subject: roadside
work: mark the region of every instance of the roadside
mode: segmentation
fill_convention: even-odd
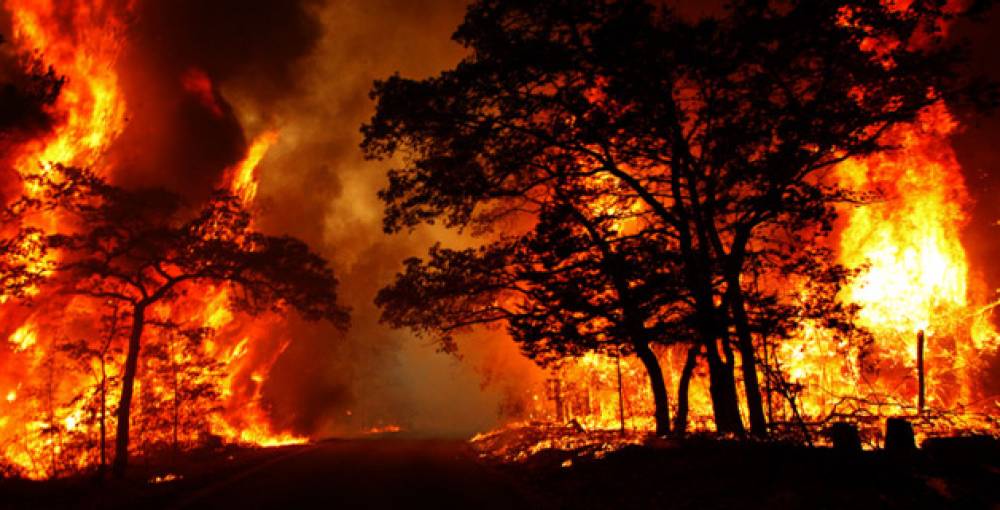
[[[110,477],[100,482],[92,477],[76,477],[64,479],[35,481],[13,479],[0,481],[0,510],[41,509],[84,509],[161,508],[187,495],[193,494],[258,467],[312,449],[314,445],[295,445],[269,448],[252,448],[232,446],[186,452],[171,461],[145,462],[140,459],[131,467],[127,477],[120,481]]]

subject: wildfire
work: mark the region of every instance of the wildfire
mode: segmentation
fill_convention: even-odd
[[[861,365],[856,355],[847,357],[838,339],[818,330],[808,331],[803,341],[784,353],[796,381],[807,386],[806,406],[817,415],[830,411],[837,397],[856,396],[872,403],[894,406],[893,414],[917,413],[918,370],[926,374],[927,406],[947,409],[972,404],[985,397],[977,377],[984,353],[997,349],[997,337],[981,298],[973,294],[967,257],[959,235],[967,221],[966,208],[969,202],[962,172],[947,138],[957,125],[943,103],[927,108],[915,124],[903,126],[887,136],[901,149],[839,165],[835,178],[849,188],[877,192],[881,198],[874,203],[845,210],[839,246],[840,261],[849,267],[864,267],[861,276],[841,292],[843,301],[861,306],[860,322],[875,335],[870,369]],[[926,340],[923,366],[918,366],[918,337]]]
[[[958,125],[944,104],[935,104],[911,125],[901,126],[885,136],[900,149],[839,164],[830,179],[846,188],[879,194],[876,203],[842,208],[835,249],[840,263],[863,271],[839,296],[844,303],[861,305],[860,323],[874,335],[874,345],[866,349],[850,345],[834,333],[810,323],[771,356],[798,390],[799,410],[813,424],[845,411],[879,417],[898,415],[926,419],[921,434],[934,433],[931,413],[972,410],[975,404],[997,407],[978,382],[984,353],[996,351],[1000,341],[989,316],[990,305],[972,290],[979,288],[960,237],[968,218],[969,196],[949,137]],[[98,461],[98,419],[107,418],[106,429],[114,430],[114,417],[102,400],[117,402],[123,354],[111,340],[105,350],[95,349],[100,304],[81,298],[35,295],[40,307],[31,310],[0,300],[0,316],[3,411],[0,421],[0,476],[9,471],[33,478],[51,477],[94,466]],[[144,360],[136,386],[137,449],[165,443],[193,444],[213,435],[229,443],[270,446],[305,443],[309,438],[274,428],[263,393],[273,366],[289,346],[283,318],[274,313],[250,320],[229,307],[229,287],[205,285],[187,293],[181,304],[156,308],[157,318],[212,332],[193,340],[150,331],[147,345],[164,352]],[[117,72],[131,1],[55,2],[47,0],[4,0],[4,9],[12,14],[13,42],[21,53],[33,55],[67,79],[50,111],[52,129],[16,147],[11,159],[22,176],[48,171],[58,165],[85,167],[107,178],[114,170],[105,157],[127,127],[128,103]],[[652,402],[644,367],[635,358],[589,354],[554,368],[545,386],[524,397],[524,419],[560,421],[555,437],[536,442],[532,450],[576,443],[560,440],[568,428],[584,432],[625,430],[626,441],[637,441],[635,432],[653,431]],[[279,139],[279,130],[269,129],[253,137],[242,160],[225,170],[223,186],[251,206],[257,198],[259,166]],[[630,217],[614,227],[623,236],[640,227],[641,202],[616,199],[614,179],[594,181],[593,213]],[[191,66],[173,81],[217,118],[227,114],[221,93],[205,71]],[[711,403],[703,367],[696,367],[690,392],[691,429],[711,429]],[[683,346],[658,350],[667,387],[676,388],[687,354]],[[180,387],[186,383],[219,398],[210,404],[182,402]],[[788,419],[789,408],[767,387],[768,410],[775,421]],[[44,229],[60,226],[58,214],[26,218],[26,224]],[[361,431],[366,435],[402,432],[398,424],[379,425]],[[956,427],[975,425],[964,416],[956,417]],[[170,474],[150,480],[154,484],[176,479]],[[604,101],[597,86],[590,102]],[[184,426],[181,415],[203,428]],[[37,260],[38,268],[51,261]]]
[[[160,359],[146,358],[136,385],[134,425],[138,432],[137,450],[158,442],[192,444],[211,433],[224,441],[260,446],[304,443],[308,438],[273,429],[260,395],[272,366],[290,342],[276,339],[282,318],[269,315],[251,321],[229,309],[227,287],[203,286],[175,307],[157,307],[156,315],[192,327],[207,328],[214,332],[192,352],[181,349],[179,339],[150,330],[146,344],[169,352]],[[51,477],[96,465],[99,455],[97,448],[100,385],[105,384],[107,405],[118,401],[122,352],[111,348],[105,354],[89,351],[67,351],[65,346],[78,338],[96,344],[97,328],[88,324],[101,314],[100,304],[81,298],[36,295],[40,308],[26,311],[6,302],[0,329],[8,339],[0,353],[0,361],[7,367],[0,376],[0,387],[7,388],[4,415],[0,421],[0,474],[8,471],[33,478]],[[66,80],[49,113],[54,120],[50,131],[16,147],[12,159],[15,169],[24,176],[47,171],[57,165],[85,167],[107,178],[113,169],[105,156],[127,126],[127,103],[117,72],[131,2],[53,2],[41,0],[5,0],[4,9],[12,14],[13,41],[20,53],[31,54]],[[250,205],[257,195],[257,167],[278,136],[278,131],[267,131],[252,141],[243,160],[226,171],[226,186]],[[193,67],[179,77],[179,84],[216,115],[223,115],[219,95],[205,72]],[[217,390],[221,403],[182,402],[178,388],[184,383]],[[25,218],[26,225],[52,230],[60,225],[58,214]],[[178,423],[178,418],[207,423],[203,431]],[[164,406],[174,406],[174,431],[161,415],[170,414]],[[105,408],[107,430],[114,430],[114,413]],[[194,366],[208,367],[198,372],[184,372]],[[25,194],[35,192],[26,184]]]
[[[996,397],[984,393],[981,381],[984,355],[997,350],[1000,340],[991,322],[992,305],[971,290],[977,288],[961,238],[970,201],[962,173],[948,137],[958,126],[945,105],[938,103],[925,109],[916,122],[898,127],[885,138],[899,149],[841,163],[829,177],[844,188],[876,194],[873,203],[841,207],[835,247],[840,263],[862,271],[838,296],[842,303],[860,305],[859,324],[873,335],[875,343],[866,350],[817,325],[805,323],[796,337],[781,344],[768,358],[783,370],[790,383],[800,388],[796,403],[803,419],[816,424],[837,416],[877,422],[888,415],[915,418],[919,437],[965,428],[978,430],[987,425],[976,416],[995,413]],[[567,362],[551,374],[547,388],[532,395],[532,419],[542,415],[551,421],[576,423],[583,430],[614,430],[623,425],[627,430],[652,431],[652,397],[638,361],[591,354]],[[699,367],[690,385],[691,430],[712,430],[711,400]],[[658,351],[668,388],[676,384],[684,363],[684,349],[668,348]],[[792,420],[781,397],[766,389],[772,421]],[[924,377],[926,408],[918,409],[920,373]],[[945,426],[934,421],[937,416],[949,416]],[[616,382],[619,361],[624,383]],[[785,290],[793,295],[804,291],[792,287]]]
[[[943,312],[959,312],[968,306],[968,265],[959,234],[967,219],[964,209],[968,201],[961,171],[946,138],[956,125],[945,108],[940,104],[928,109],[917,124],[893,134],[900,142],[903,151],[874,156],[863,161],[850,161],[838,167],[838,180],[849,188],[880,190],[884,196],[881,202],[851,209],[842,236],[840,257],[842,262],[853,267],[870,264],[865,273],[845,294],[848,301],[863,305],[862,316],[868,326],[914,334],[919,330],[925,330],[945,318]]]

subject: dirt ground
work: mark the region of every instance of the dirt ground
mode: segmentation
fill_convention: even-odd
[[[954,440],[896,458],[881,452],[845,454],[828,449],[775,444],[750,444],[715,440],[657,441],[623,446],[616,451],[542,449],[518,462],[499,462],[460,440],[382,438],[362,440],[336,440],[307,445],[268,449],[229,448],[191,453],[167,466],[137,463],[127,480],[97,484],[89,478],[39,482],[0,480],[0,509],[43,508],[115,509],[120,508],[459,508],[485,509],[496,508],[537,508],[816,509],[865,509],[964,508],[1000,510],[1000,451],[995,440]]]

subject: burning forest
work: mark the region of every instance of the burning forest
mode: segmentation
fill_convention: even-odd
[[[991,1],[841,0],[707,3],[630,0],[422,2],[209,2],[4,0],[0,17],[0,248],[0,479],[58,483],[80,479],[141,479],[150,488],[103,506],[235,505],[250,494],[223,496],[212,482],[250,465],[235,481],[273,464],[333,473],[347,463],[378,459],[376,473],[390,472],[402,450],[434,464],[448,447],[425,438],[458,437],[471,465],[486,463],[546,481],[514,488],[488,505],[504,508],[529,491],[535,506],[651,506],[654,502],[568,489],[635,470],[713,472],[714,467],[782,463],[860,462],[858,473],[910,466],[922,489],[884,497],[904,506],[997,504],[981,490],[995,476],[1000,426],[1000,274],[996,270],[995,146],[997,74],[983,47],[996,17]],[[984,486],[951,479],[955,447],[979,460]],[[771,507],[809,507],[792,497]],[[465,473],[454,483],[482,483]]]

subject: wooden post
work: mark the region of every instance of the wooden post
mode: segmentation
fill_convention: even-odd
[[[549,378],[551,395],[550,398],[554,401],[556,413],[556,421],[561,424],[565,421],[562,397],[561,379],[558,377]]]
[[[925,407],[925,381],[924,358],[924,354],[925,334],[923,330],[919,330],[917,334],[917,364],[918,386],[918,414],[923,414]]]
[[[621,356],[620,351],[616,354],[618,392],[620,427],[620,433],[623,437],[625,434],[625,427],[624,410],[622,381],[621,364],[620,360]]]

